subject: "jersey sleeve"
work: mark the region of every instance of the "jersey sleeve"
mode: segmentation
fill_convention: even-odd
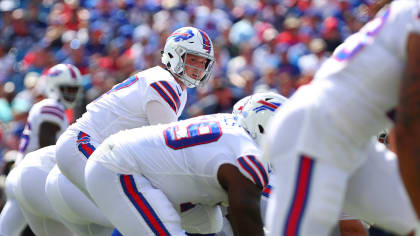
[[[418,6],[416,7],[414,7],[411,12],[409,22],[407,27],[408,33],[413,32],[419,33],[420,35],[420,3],[416,5]]]
[[[237,165],[242,174],[252,181],[255,184],[261,189],[268,185],[268,165],[264,162],[253,155],[243,155],[245,156],[241,156],[236,159],[237,163]]]
[[[181,110],[181,94],[178,90],[178,88],[176,82],[164,81],[157,81],[149,84],[149,87],[147,93],[147,100],[145,104],[146,104],[150,101],[157,101],[163,104],[176,114],[178,117],[178,114]]]
[[[162,124],[169,123],[175,121],[177,121],[177,116],[171,110],[167,109],[166,105],[154,100],[149,102],[146,105],[146,114],[150,125]]]

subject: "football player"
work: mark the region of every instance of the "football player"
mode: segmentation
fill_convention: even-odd
[[[115,86],[109,91],[86,106],[88,111],[60,136],[56,146],[56,159],[59,169],[50,172],[46,185],[47,195],[52,205],[65,220],[75,222],[84,227],[72,229],[75,233],[88,229],[91,224],[99,224],[103,216],[85,215],[86,198],[80,199],[67,193],[71,192],[64,185],[70,186],[70,182],[80,189],[89,197],[85,187],[84,172],[87,160],[97,147],[104,139],[118,131],[155,124],[176,121],[183,111],[187,97],[187,88],[202,86],[209,80],[211,71],[214,61],[214,48],[210,38],[205,32],[193,27],[183,27],[172,33],[167,39],[162,54],[162,65],[145,70],[135,74],[123,82]],[[79,206],[67,210],[67,205]]]
[[[87,105],[87,112],[64,132],[57,142],[57,163],[63,174],[81,190],[85,191],[83,174],[86,161],[98,145],[107,137],[121,130],[161,123],[168,123],[177,120],[184,108],[187,97],[187,87],[191,88],[205,84],[209,79],[212,66],[215,60],[213,45],[209,37],[204,31],[191,27],[185,27],[177,30],[168,37],[162,54],[162,66],[158,66],[136,73],[123,82],[115,86],[109,91]]]
[[[249,110],[248,116],[239,119],[231,114],[219,114],[198,117],[165,125],[144,127],[120,132],[108,138],[91,157],[88,162],[85,175],[89,192],[99,207],[123,235],[185,235],[180,215],[185,207],[192,207],[198,204],[206,207],[208,216],[212,223],[211,231],[201,231],[193,233],[207,234],[221,231],[223,217],[220,206],[229,206],[233,231],[239,235],[263,235],[263,226],[259,206],[261,191],[268,183],[268,164],[259,160],[260,151],[256,142],[259,138],[265,123],[282,101],[273,96],[269,99],[256,101]]]
[[[68,125],[68,121],[65,114],[65,109],[73,108],[81,97],[82,93],[82,77],[79,70],[75,66],[68,64],[59,64],[50,68],[45,75],[46,83],[46,92],[47,98],[33,105],[29,113],[27,122],[21,138],[19,150],[20,154],[16,161],[17,166],[24,155],[28,153],[50,145],[54,145],[60,134],[64,132]],[[16,200],[14,191],[18,175],[14,168],[9,174],[6,180],[6,188],[7,202],[0,215],[0,235],[8,235],[12,236],[20,234],[26,224],[24,218]]]
[[[312,83],[299,89],[274,117],[269,130],[265,154],[273,165],[277,182],[281,189],[269,202],[267,224],[271,235],[327,235],[337,220],[343,206],[345,212],[373,223],[378,226],[398,234],[407,234],[415,228],[417,217],[400,177],[395,158],[382,144],[378,144],[375,137],[384,127],[389,128],[393,123],[395,108],[399,105],[397,124],[401,123],[406,131],[398,140],[408,151],[400,156],[415,161],[419,153],[414,151],[419,132],[418,94],[419,94],[420,4],[418,0],[394,1],[379,12],[376,18],[369,22],[358,32],[352,35],[334,51],[333,55],[318,70]],[[409,181],[415,183],[415,178]],[[406,77],[405,70],[409,71]]]
[[[31,229],[36,235],[59,235],[68,236],[75,235],[66,226],[65,222],[61,221],[60,217],[54,210],[49,202],[45,192],[45,182],[50,170],[55,166],[55,146],[51,145],[26,154],[24,158],[15,169],[16,173],[16,184],[14,190],[14,196],[21,209],[23,214]]]
[[[236,103],[233,108],[232,114],[236,115],[239,117],[247,116],[249,114],[254,114],[248,109],[251,107],[256,107],[250,104],[263,101],[268,101],[275,97],[281,101],[281,105],[287,102],[287,98],[272,92],[265,92],[263,93],[257,93],[251,96],[244,97]],[[340,222],[339,222],[337,230],[343,235],[361,236],[366,235],[366,230],[364,227],[364,222],[363,222],[356,218],[348,215],[344,213],[342,213],[339,218]],[[260,203],[261,213],[262,216],[265,216],[267,208],[268,201],[270,197],[274,192],[275,182],[274,173],[271,169],[269,172],[269,184],[263,189]],[[262,137],[257,140],[260,140],[258,144],[260,145],[264,142],[262,138],[264,136],[269,125],[269,121],[266,121],[264,126],[259,127],[258,130],[254,130],[255,135]],[[229,221],[225,219],[224,222],[222,233],[216,234],[219,235],[228,236],[233,235],[233,233],[230,226]],[[246,123],[252,121],[245,119],[239,119],[243,122],[242,126],[247,127]],[[271,119],[271,115],[269,118]]]

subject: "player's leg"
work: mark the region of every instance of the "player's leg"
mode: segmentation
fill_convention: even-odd
[[[42,217],[38,215],[36,215],[29,211],[23,210],[22,211],[26,220],[27,220],[31,230],[33,231],[35,235],[44,235],[51,236],[55,235],[66,236],[75,236],[75,234],[68,229],[64,224],[55,220],[51,220],[50,218]]]
[[[70,229],[70,230],[80,236],[107,235],[111,235],[114,227],[111,224],[104,216],[93,202],[82,192],[67,179],[60,171],[56,165],[50,172],[46,181],[45,190],[47,194],[47,197],[53,208]]]
[[[317,163],[313,158],[306,156],[291,157],[289,161],[284,162],[284,168],[278,168],[277,182],[278,184],[274,187],[282,191],[275,191],[269,201],[266,220],[269,233],[273,235],[328,235],[332,227],[337,223],[341,209],[341,205],[343,201],[348,177],[348,173],[333,166],[330,166],[323,163]]]
[[[101,164],[93,160],[87,162],[86,171],[86,182],[89,192],[101,210],[118,230],[124,235],[130,236],[133,235],[176,235],[185,235],[184,231],[181,227],[181,219],[177,212],[162,191],[153,187],[147,179],[139,175],[126,175],[118,174],[108,169]]]
[[[331,230],[337,223],[346,191],[347,182],[351,173],[363,160],[352,160],[355,156],[348,139],[339,133],[328,114],[320,109],[321,105],[316,102],[316,96],[310,96],[309,100],[305,97],[298,97],[295,101],[291,101],[284,105],[274,117],[267,135],[267,145],[264,149],[266,155],[271,161],[275,175],[274,191],[269,201],[266,219],[266,224],[270,235],[318,235],[323,236],[328,235]],[[311,95],[309,90],[302,91]]]
[[[260,210],[263,222],[265,225],[265,217],[267,210],[268,201],[270,196],[272,192],[272,185],[273,185],[275,181],[273,177],[273,173],[271,173],[269,181],[270,184],[264,187],[260,201]],[[228,208],[223,206],[222,210],[222,214],[224,215],[223,220],[223,224],[222,229],[218,234],[217,232],[216,236],[234,236],[232,227],[228,218]]]
[[[88,134],[70,129],[67,129],[60,137],[57,141],[56,148],[56,158],[57,164],[63,174],[75,185],[87,195],[88,195],[85,184],[84,175],[85,166],[88,158],[93,152],[98,143],[93,140]]]
[[[345,235],[358,236],[366,236],[369,225],[365,223],[359,219],[344,213],[341,213],[339,218],[338,224],[334,226],[333,230],[330,234],[330,236],[340,235],[345,236]],[[271,196],[274,191],[272,185],[276,185],[274,175],[275,174],[271,173],[270,180],[270,185],[268,185],[263,189],[260,203],[261,213],[262,216],[265,216],[266,214],[268,202]],[[224,235],[233,235],[233,233],[229,234]]]
[[[26,221],[23,214],[22,215],[21,209],[15,197],[15,190],[17,182],[17,171],[15,167],[8,175],[6,179],[5,190],[7,199],[6,203],[1,212],[0,217],[0,235],[4,235],[17,236],[22,232],[26,225]]]
[[[0,215],[0,235],[2,235],[19,236],[27,224],[23,214],[20,208],[16,199],[8,199]]]
[[[349,181],[345,204],[344,203],[345,211],[353,215],[362,217],[376,226],[380,227],[398,234],[406,234],[414,229],[418,220],[400,176],[398,168],[398,161],[395,155],[389,151],[381,144],[376,143],[373,139],[371,145],[366,149],[367,160],[353,175]]]
[[[39,166],[26,166],[19,169],[19,176],[16,189],[16,197],[21,207],[26,220],[33,231],[37,235],[73,235],[61,221],[52,208],[45,194],[45,182],[49,171]]]

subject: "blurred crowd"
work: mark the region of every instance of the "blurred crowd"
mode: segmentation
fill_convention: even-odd
[[[0,0],[0,157],[3,168],[7,168],[7,163],[14,158],[29,109],[37,101],[42,98],[45,85],[42,75],[49,68],[58,63],[69,63],[78,67],[84,76],[85,97],[76,109],[67,114],[74,120],[84,112],[85,105],[133,73],[160,64],[160,54],[169,33],[182,26],[193,26],[206,31],[214,43],[216,60],[211,80],[205,87],[190,89],[186,108],[181,118],[219,112],[231,112],[232,106],[237,100],[254,92],[272,90],[289,98],[299,86],[311,81],[315,72],[321,64],[344,39],[361,28],[370,18],[369,0],[144,0]]]

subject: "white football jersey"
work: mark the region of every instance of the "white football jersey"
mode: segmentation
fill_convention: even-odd
[[[366,24],[360,31],[350,36],[336,49],[331,57],[325,62],[317,73],[312,85],[320,89],[316,96],[321,96],[322,104],[327,109],[331,109],[331,114],[333,118],[341,127],[349,132],[367,135],[376,135],[382,128],[391,126],[394,113],[398,100],[398,93],[407,57],[406,52],[407,37],[412,32],[420,33],[420,0],[396,0],[379,12],[375,19]]]
[[[57,101],[53,99],[45,99],[33,105],[29,112],[26,125],[21,138],[20,143],[19,150],[23,155],[30,152],[40,149],[39,143],[40,129],[40,125],[44,122],[49,122],[57,124],[61,129],[57,132],[56,139],[61,135],[68,126],[68,122],[67,118],[65,114],[65,108],[62,104]]]
[[[115,133],[121,130],[134,128],[149,125],[146,112],[146,104],[151,101],[157,101],[165,105],[179,117],[184,109],[187,97],[187,91],[182,89],[171,74],[166,70],[158,66],[146,70],[138,73],[130,77],[122,83],[116,85],[109,91],[94,101],[87,105],[87,112],[70,127],[83,131],[101,142],[110,135]]]
[[[107,139],[90,158],[101,163],[117,173],[127,174],[134,173],[143,175],[155,186],[164,192],[174,206],[179,206],[178,210],[182,211],[183,206],[199,203],[212,206],[221,203],[227,206],[228,202],[227,194],[218,182],[217,171],[222,164],[229,163],[237,166],[241,173],[262,189],[268,182],[268,168],[267,163],[259,159],[261,155],[260,151],[256,144],[243,128],[238,125],[233,115],[229,114],[219,114],[215,115],[208,115],[163,125],[149,126],[120,132]],[[104,146],[113,149],[106,155],[100,155]]]

